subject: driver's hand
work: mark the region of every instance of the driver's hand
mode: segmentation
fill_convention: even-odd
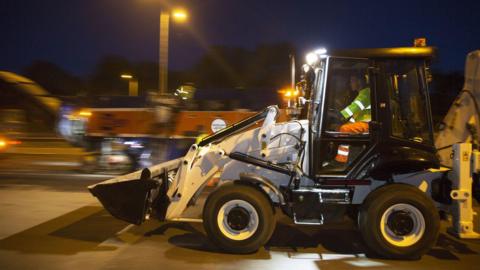
[[[330,127],[332,130],[336,130],[336,129],[347,121],[339,111],[334,109],[329,109],[328,111],[327,118],[328,116],[327,122]]]
[[[346,122],[347,118],[346,120],[343,115],[338,110],[330,109],[329,112],[329,116],[334,119],[335,122],[342,122],[340,123]]]

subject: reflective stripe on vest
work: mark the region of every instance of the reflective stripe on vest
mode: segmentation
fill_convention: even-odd
[[[348,161],[349,151],[349,145],[339,145],[338,147],[337,154],[335,158],[336,161],[341,163],[345,163]]]

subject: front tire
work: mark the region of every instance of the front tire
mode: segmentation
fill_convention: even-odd
[[[376,190],[369,195],[360,209],[358,220],[360,231],[367,246],[374,252],[383,257],[393,259],[418,259],[429,250],[432,248],[436,241],[439,231],[440,222],[438,212],[431,199],[415,187],[403,184],[387,185]]]
[[[220,248],[224,251],[231,253],[251,253],[256,251],[269,240],[275,227],[274,212],[271,204],[267,195],[255,187],[243,184],[227,183],[220,187],[210,195],[205,205],[203,213],[203,222],[205,230],[210,239]]]

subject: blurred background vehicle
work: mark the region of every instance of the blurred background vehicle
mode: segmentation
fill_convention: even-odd
[[[70,151],[80,157],[81,171],[94,172],[123,173],[184,155],[189,146],[199,138],[217,131],[250,116],[269,104],[279,103],[279,97],[276,91],[269,89],[230,89],[226,88],[196,89],[192,83],[181,84],[174,92],[167,94],[159,94],[155,91],[150,91],[144,96],[56,96],[52,95],[32,80],[11,72],[0,71],[0,133],[10,137],[26,141],[26,147],[38,154],[46,149],[53,154],[59,151],[51,150],[60,146],[62,154]],[[71,144],[73,148],[68,148],[62,140]],[[4,148],[10,147],[6,139]]]
[[[29,79],[14,73],[4,71],[0,71],[0,130],[3,132],[20,134],[25,133],[51,133],[55,130],[55,125],[61,104],[61,100],[52,96],[44,89],[33,81]]]
[[[104,96],[84,99],[77,108],[63,107],[58,129],[62,135],[73,144],[84,147],[89,153],[85,160],[87,170],[98,169],[103,170],[126,171],[150,166],[153,164],[184,155],[188,148],[197,138],[210,134],[250,116],[270,102],[275,102],[276,93],[272,91],[270,95],[250,97],[246,95],[244,90],[232,89],[204,89],[194,90],[193,86],[186,87],[182,86],[172,94],[158,94],[152,93],[147,96]]]

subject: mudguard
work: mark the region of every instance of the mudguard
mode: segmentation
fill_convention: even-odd
[[[286,203],[284,196],[279,187],[276,185],[270,180],[266,178],[256,174],[250,173],[241,173],[240,176],[240,181],[246,182],[259,185],[262,185],[266,187],[273,192],[278,199],[278,201],[281,205],[285,205]]]
[[[391,178],[392,174],[405,174],[425,170],[431,168],[439,168],[440,164],[438,158],[433,153],[410,147],[392,147],[385,151],[381,152],[378,157],[374,162],[372,167],[369,171],[369,174],[376,179],[387,179]]]

